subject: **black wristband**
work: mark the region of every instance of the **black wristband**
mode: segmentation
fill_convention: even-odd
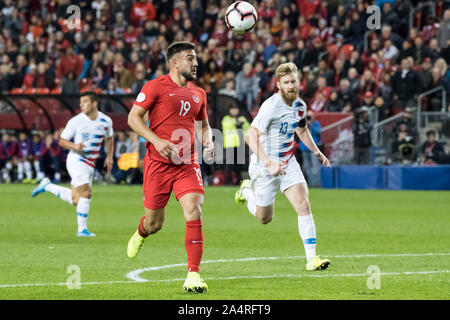
[[[306,125],[306,121],[304,117],[303,119],[302,119],[299,121],[297,126],[301,128],[304,128]]]

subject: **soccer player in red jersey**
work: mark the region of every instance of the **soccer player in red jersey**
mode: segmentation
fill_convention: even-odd
[[[204,193],[200,167],[196,159],[194,147],[194,123],[201,120],[202,128],[202,143],[207,157],[214,157],[214,147],[206,110],[207,102],[205,91],[190,82],[196,79],[198,63],[196,58],[195,45],[189,42],[175,42],[167,48],[167,58],[170,68],[169,73],[146,83],[137,97],[128,117],[128,124],[135,132],[147,140],[146,145],[147,151],[144,162],[143,183],[143,198],[145,213],[140,222],[138,229],[129,241],[127,251],[129,258],[135,258],[146,237],[161,229],[165,216],[165,207],[172,191],[181,205],[186,223],[185,244],[188,263],[188,276],[183,286],[186,291],[203,293],[207,291],[207,284],[199,277],[199,267],[203,251],[203,240],[201,214]],[[144,118],[148,112],[148,127]]]

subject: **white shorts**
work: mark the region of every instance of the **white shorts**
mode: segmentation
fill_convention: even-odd
[[[283,192],[290,187],[296,184],[302,183],[306,183],[304,176],[298,163],[293,156],[289,161],[287,165],[283,167],[286,174],[275,177],[271,175],[263,164],[251,162],[249,166],[249,172],[256,201],[256,206],[265,207],[272,205],[275,201],[275,197],[279,189],[282,193]]]
[[[67,158],[66,164],[67,170],[71,178],[71,183],[74,187],[78,187],[82,185],[87,184],[92,185],[94,173],[94,168],[88,165],[81,161],[79,156],[75,155],[71,155],[69,154]]]

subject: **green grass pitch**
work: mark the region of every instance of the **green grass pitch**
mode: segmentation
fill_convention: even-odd
[[[206,187],[203,214],[204,251],[201,274],[210,288],[205,295],[186,294],[182,288],[186,272],[186,255],[184,245],[185,224],[178,202],[173,197],[167,207],[165,224],[160,232],[148,238],[137,258],[131,261],[126,255],[127,241],[136,229],[143,212],[141,186],[94,186],[88,225],[90,230],[98,235],[94,238],[76,238],[76,214],[74,208],[46,192],[32,199],[30,195],[33,185],[0,185],[0,299],[161,299],[165,300],[290,299],[450,299],[450,192],[336,190],[310,189],[310,198],[317,231],[318,254],[331,259],[329,270],[310,272],[305,271],[304,250],[298,233],[296,216],[288,201],[279,193],[277,197],[275,218],[269,225],[261,225],[247,211],[246,207],[238,207],[233,200],[235,188],[225,187]],[[79,268],[80,289],[68,289],[78,272],[68,266]],[[145,281],[138,282],[127,277],[131,273]],[[377,272],[368,273],[368,268]]]

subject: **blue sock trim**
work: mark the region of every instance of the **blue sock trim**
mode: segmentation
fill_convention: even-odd
[[[307,239],[306,239],[302,242],[305,244],[316,244],[316,238],[309,238]]]
[[[84,214],[77,212],[77,215],[81,217],[86,218],[88,217],[88,214]]]

